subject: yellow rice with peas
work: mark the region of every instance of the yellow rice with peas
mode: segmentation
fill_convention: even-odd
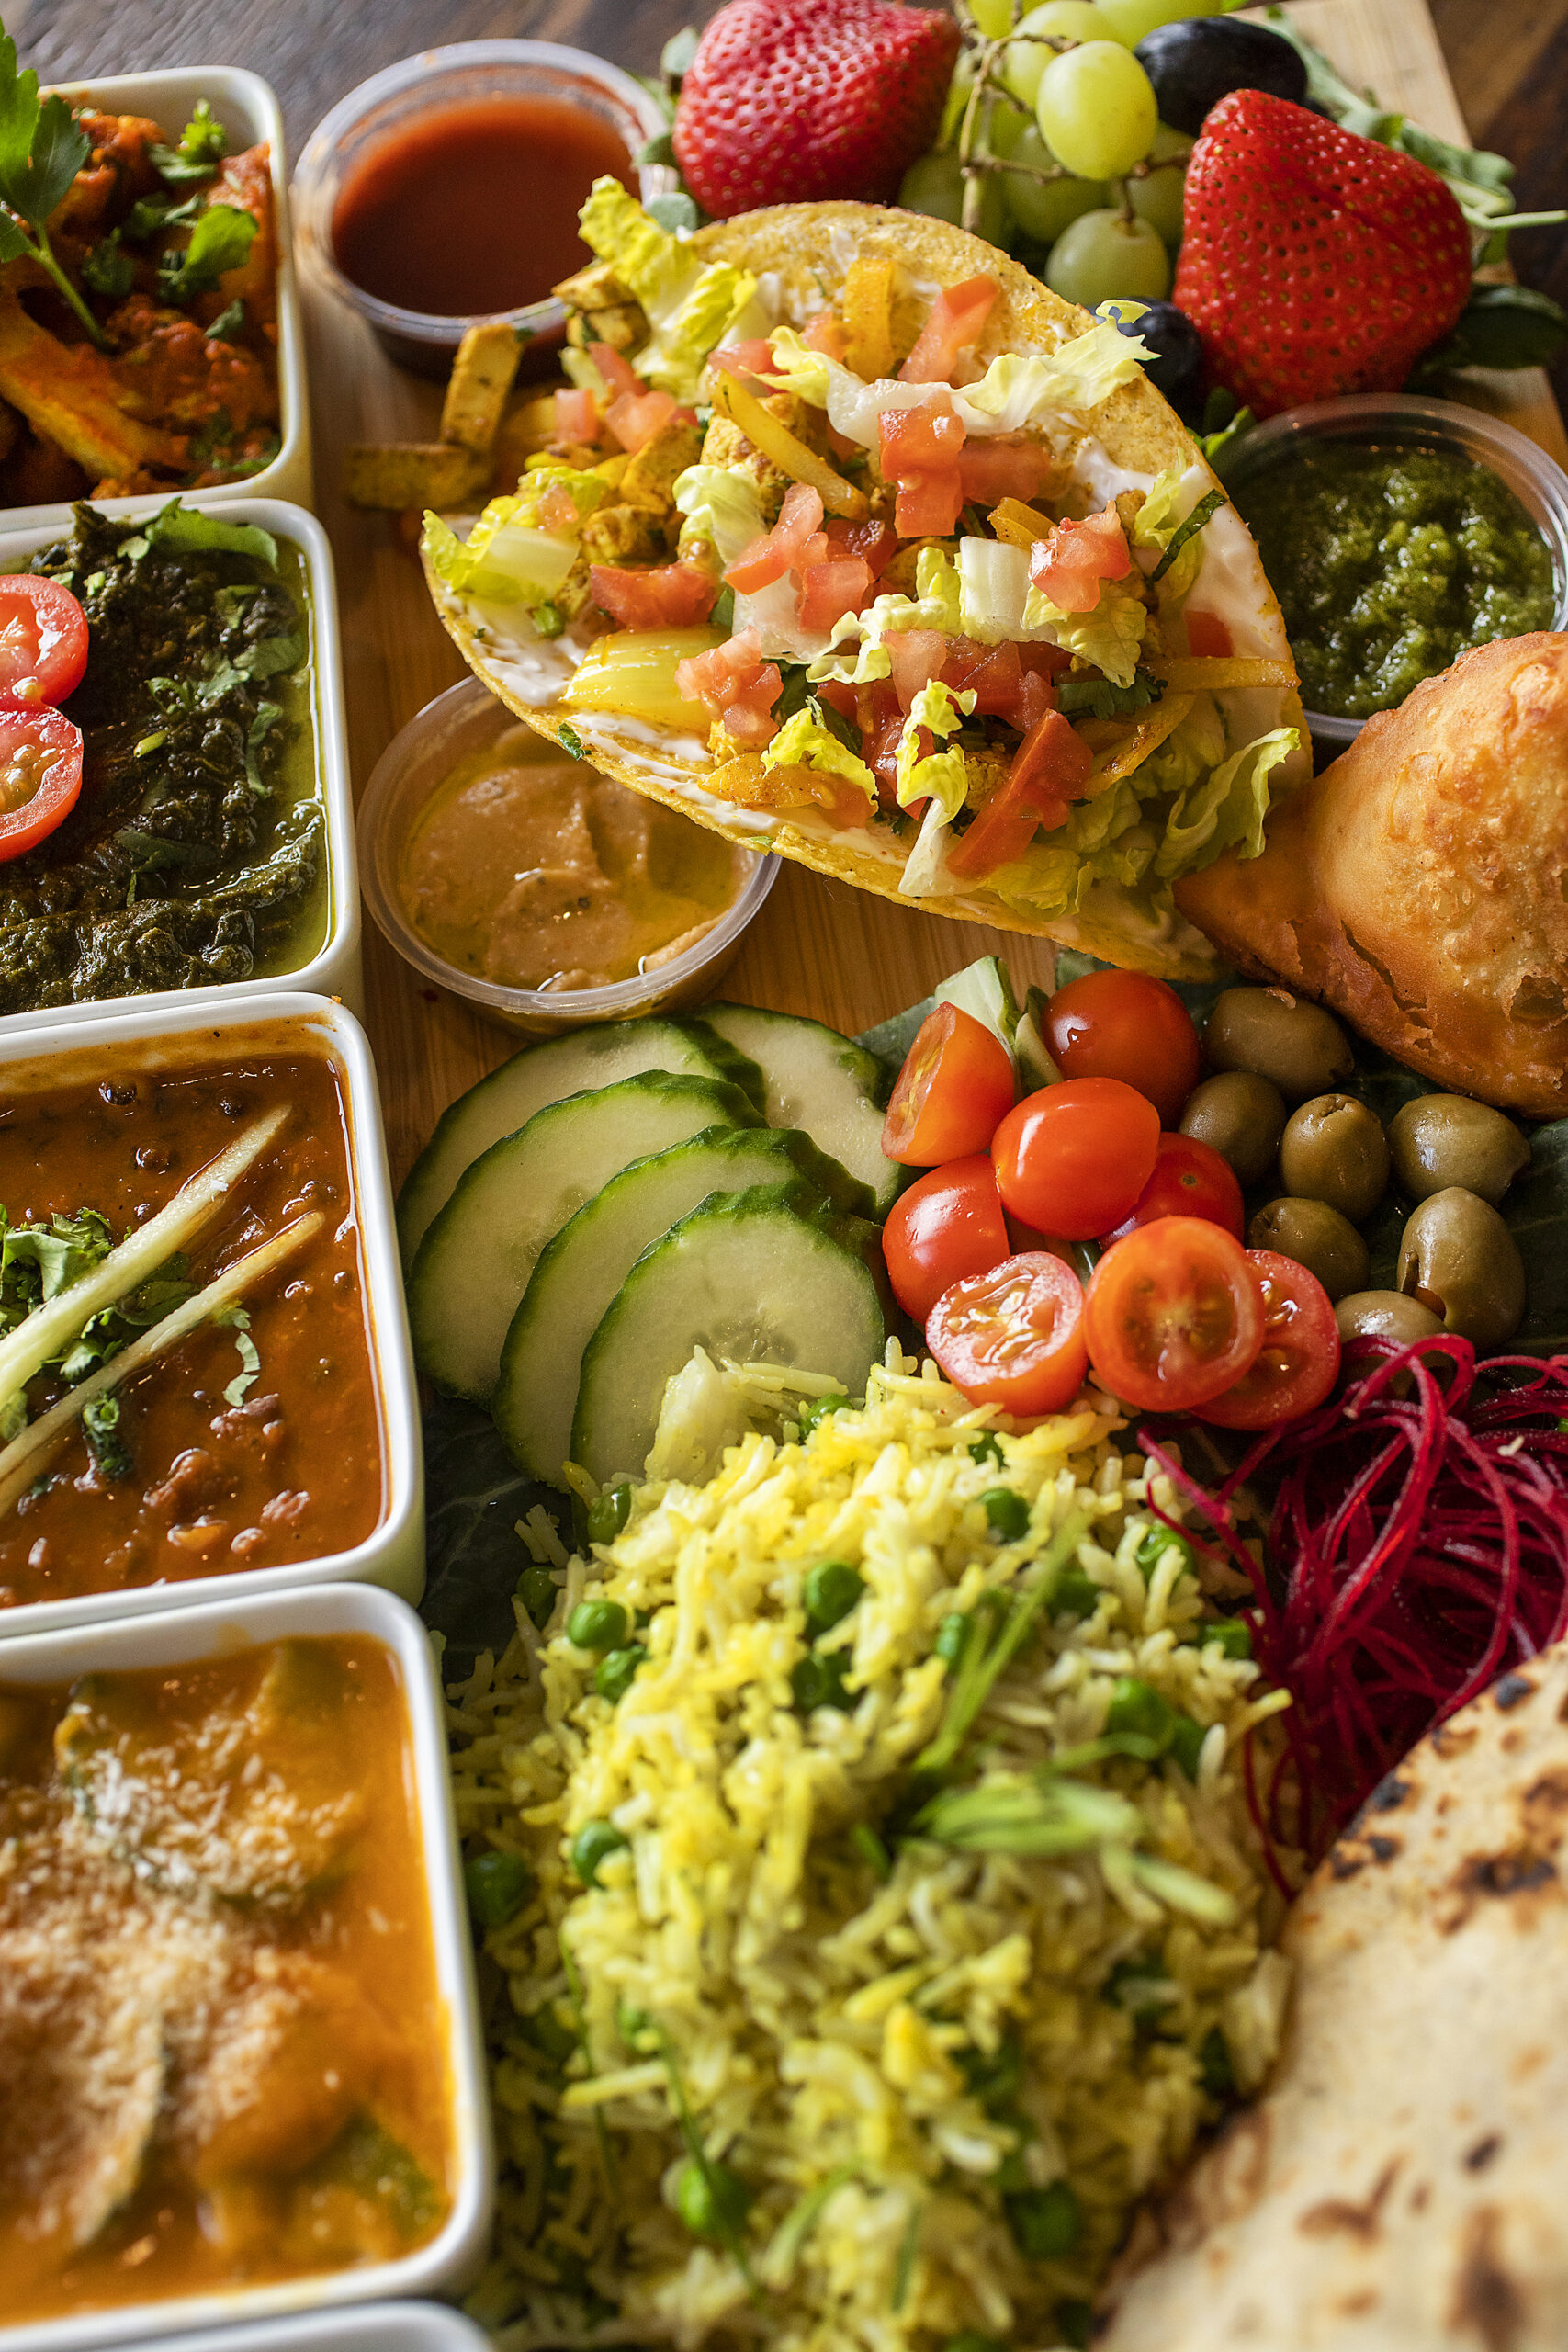
[[[522,1907],[486,1935],[502,2180],[494,2257],[469,2306],[511,2347],[598,2341],[910,2352],[1083,2342],[1090,2297],[1140,2196],[1169,2175],[1234,2090],[1255,2086],[1274,2052],[1286,1991],[1285,1964],[1269,1948],[1280,1916],[1243,1798],[1240,1742],[1285,1701],[1262,1689],[1239,1630],[1217,1631],[1189,1547],[1150,1515],[1142,1457],[1117,1452],[1114,1408],[1100,1397],[1016,1435],[891,1346],[863,1403],[823,1415],[802,1442],[748,1435],[705,1486],[650,1483],[636,1490],[623,1533],[565,1565],[544,1635],[518,1610],[518,1639],[452,1692],[456,1801],[468,1848],[526,1860]],[[1152,1499],[1179,1517],[1168,1480],[1154,1479]]]

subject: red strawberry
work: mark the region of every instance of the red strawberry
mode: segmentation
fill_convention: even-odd
[[[1471,234],[1454,197],[1436,173],[1403,153],[1341,129],[1308,109],[1258,91],[1239,90],[1224,98],[1208,115],[1187,167],[1182,243],[1172,300],[1194,321],[1204,345],[1208,375],[1264,417],[1292,405],[1349,393],[1398,390],[1419,354],[1450,333],[1468,300],[1472,279]]]
[[[934,140],[960,42],[958,25],[944,12],[872,0],[728,0],[707,26],[681,88],[673,134],[676,157],[692,194],[707,212],[721,219],[770,204],[832,198],[885,201],[894,198],[905,170]]]

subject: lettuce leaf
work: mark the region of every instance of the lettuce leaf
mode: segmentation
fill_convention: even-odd
[[[752,477],[731,467],[699,463],[686,469],[675,481],[672,494],[675,506],[686,519],[681,533],[681,548],[696,540],[707,540],[716,549],[721,568],[727,570],[768,526],[762,509],[759,487]]]
[[[1170,812],[1155,861],[1155,873],[1164,880],[1204,869],[1233,843],[1246,858],[1258,857],[1262,849],[1264,821],[1270,804],[1269,775],[1297,749],[1300,739],[1295,728],[1280,728],[1258,737],[1224,760],[1201,786],[1182,794]]]
[[[932,680],[916,695],[900,736],[896,764],[896,794],[900,807],[907,808],[924,797],[940,803],[949,822],[964,805],[968,786],[967,761],[958,746],[919,756],[919,733],[922,728],[940,740],[949,738],[974,709],[976,698],[973,691],[955,693],[940,681]]]
[[[1097,605],[1088,613],[1066,613],[1054,606],[1037,588],[1030,588],[1024,614],[1030,631],[1044,629],[1057,645],[1100,670],[1115,685],[1131,685],[1147,622],[1147,610],[1134,591],[1115,581],[1104,581]]]
[[[1164,549],[1174,536],[1180,519],[1175,510],[1181,502],[1182,485],[1188,469],[1168,468],[1156,477],[1134,520],[1132,537],[1134,546]]]
[[[780,329],[773,338],[775,366],[768,380],[826,410],[833,428],[870,448],[878,445],[877,421],[883,410],[916,408],[946,394],[972,436],[1010,433],[1097,407],[1116,387],[1132,379],[1148,353],[1139,339],[1122,335],[1114,325],[1102,322],[1059,345],[1051,355],[1004,354],[992,360],[979,381],[964,387],[917,386],[885,379],[869,386],[849,368],[806,345],[795,330]]]
[[[655,322],[655,332],[648,344],[633,356],[632,365],[652,385],[688,403],[696,400],[702,369],[707,356],[725,340],[732,320],[750,304],[756,290],[755,277],[729,263],[709,264],[669,311]]]
[[[614,268],[615,275],[653,317],[653,305],[662,309],[678,301],[683,283],[695,275],[696,264],[677,237],[659,225],[613,175],[597,178],[580,213],[580,234],[592,252]]]
[[[435,514],[426,513],[421,545],[439,580],[457,592],[500,602],[536,605],[549,599],[570,570],[578,550],[577,534],[543,530],[536,523],[541,498],[553,486],[568,490],[580,520],[595,510],[609,494],[609,484],[599,475],[549,463],[526,474],[517,494],[491,500],[466,543]]]
[[[869,766],[830,730],[814,702],[809,701],[788,719],[761,755],[765,767],[805,766],[824,774],[837,775],[865,794],[874,807],[876,799],[875,779]]]
[[[964,633],[987,645],[1024,639],[1031,633],[1024,621],[1030,587],[1027,549],[971,535],[959,542],[957,562],[960,588],[960,624]]]
[[[684,401],[695,399],[703,362],[723,337],[731,321],[752,303],[758,284],[752,273],[727,262],[702,265],[684,242],[660,226],[617,180],[604,175],[596,181],[580,214],[581,234],[598,257],[611,266],[648,314],[653,335],[631,363],[647,380]]]

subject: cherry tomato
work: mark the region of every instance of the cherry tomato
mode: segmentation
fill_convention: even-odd
[[[1307,1268],[1276,1252],[1250,1250],[1246,1253],[1262,1289],[1265,1332],[1262,1349],[1250,1368],[1234,1385],[1201,1406],[1201,1419],[1240,1431],[1261,1430],[1311,1411],[1326,1397],[1338,1374],[1342,1347],[1333,1306],[1320,1282]]]
[[[61,703],[76,688],[85,670],[88,651],[88,627],[81,604],[66,588],[51,579],[29,575],[0,575],[0,707],[37,708]]]
[[[977,1020],[951,1003],[942,1003],[922,1023],[896,1081],[885,1122],[882,1148],[886,1157],[905,1164],[928,1167],[986,1150],[998,1122],[1014,1102],[1015,1089],[1011,1058],[995,1034]]]
[[[1010,1257],[990,1270],[958,1280],[940,1297],[926,1324],[927,1345],[942,1369],[973,1403],[995,1403],[1020,1419],[1056,1412],[1078,1392],[1087,1370],[1083,1290],[1073,1270],[1051,1253],[1032,1252]]]
[[[1171,1216],[1137,1228],[1108,1248],[1092,1275],[1086,1298],[1086,1330],[1091,1361],[1100,1380],[1122,1401],[1146,1410],[1180,1411],[1203,1404],[1235,1384],[1256,1361],[1264,1340],[1264,1309],[1258,1275],[1240,1244],[1217,1225],[1201,1218]]]
[[[1220,1153],[1200,1140],[1173,1133],[1160,1134],[1155,1168],[1131,1215],[1111,1238],[1116,1238],[1159,1217],[1178,1216],[1205,1218],[1222,1227],[1240,1241],[1244,1232],[1244,1204],[1241,1187],[1230,1165]]]
[[[886,1220],[882,1238],[884,1254],[893,1291],[908,1316],[922,1326],[942,1293],[962,1277],[986,1272],[1012,1253],[990,1157],[982,1152],[947,1162],[919,1178],[900,1195]]]
[[[1025,1098],[1001,1121],[991,1142],[999,1191],[1006,1212],[1040,1231],[1069,1239],[1085,1239],[1107,1233],[1133,1210],[1154,1169],[1160,1131],[1158,1114],[1144,1095],[1114,1078],[1087,1078],[1043,1089]]]
[[[32,848],[60,824],[77,800],[82,783],[83,739],[80,730],[57,710],[27,711],[0,708],[0,862],[16,858]]]
[[[1134,971],[1111,969],[1090,972],[1059,989],[1047,1004],[1043,1027],[1045,1046],[1065,1079],[1115,1077],[1132,1086],[1156,1104],[1164,1126],[1173,1128],[1200,1075],[1200,1046],[1192,1019],[1174,989],[1159,979]]]

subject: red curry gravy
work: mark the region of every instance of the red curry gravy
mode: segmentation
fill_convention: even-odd
[[[119,1238],[153,1214],[269,1108],[290,1105],[289,1122],[197,1238],[186,1265],[197,1288],[309,1209],[325,1212],[321,1230],[244,1299],[260,1370],[237,1403],[224,1395],[245,1367],[234,1327],[204,1324],[127,1379],[118,1391],[131,1475],[106,1478],[78,1430],[14,1510],[0,1514],[0,1608],[321,1558],[350,1549],[370,1535],[384,1510],[384,1462],[340,1076],[320,1053],[265,1053],[216,1066],[124,1067],[122,1075],[0,1100],[0,1201],[13,1227],[96,1209]],[[65,1392],[47,1371],[28,1389],[30,1419]]]
[[[437,2233],[451,2209],[456,2165],[448,2072],[401,1676],[394,1656],[368,1635],[289,1638],[198,1664],[92,1674],[67,1690],[0,1685],[0,2325],[341,2269],[405,2255]]]

